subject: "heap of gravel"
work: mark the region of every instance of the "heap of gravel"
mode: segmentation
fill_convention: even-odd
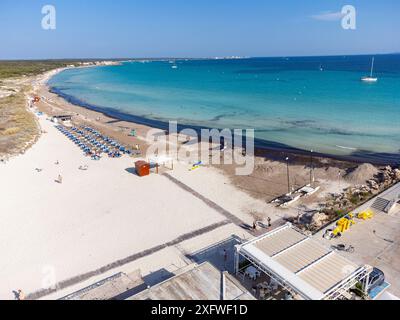
[[[368,163],[364,163],[355,168],[351,170],[345,175],[345,179],[349,182],[353,184],[364,184],[369,180],[373,179],[378,173],[379,169],[374,166],[373,165]]]

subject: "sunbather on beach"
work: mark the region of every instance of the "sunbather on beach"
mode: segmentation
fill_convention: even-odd
[[[62,184],[62,181],[63,179],[61,175],[58,175],[58,177],[56,181],[57,183]]]

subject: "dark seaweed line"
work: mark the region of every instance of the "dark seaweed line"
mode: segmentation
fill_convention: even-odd
[[[111,108],[98,106],[88,103],[70,95],[66,94],[56,87],[51,87],[50,91],[72,104],[92,110],[114,119],[148,126],[163,130],[169,130],[169,125],[167,121],[155,120],[118,111]],[[314,153],[315,156],[320,157],[343,161],[348,161],[358,163],[362,163],[367,162],[378,165],[400,165],[400,153],[376,153],[363,150],[359,150],[349,155],[344,156],[325,153]],[[254,141],[256,154],[266,154],[270,151],[277,152],[281,152],[282,154],[309,155],[309,151],[307,150],[296,148],[282,143],[256,138]],[[178,131],[188,128],[195,130],[199,135],[201,130],[202,129],[213,129],[205,126],[187,125],[178,124]],[[286,158],[282,155],[282,159]]]

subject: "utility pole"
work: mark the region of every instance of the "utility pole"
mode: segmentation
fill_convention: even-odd
[[[285,157],[287,158],[284,160],[286,160],[287,168],[287,176],[288,190],[288,194],[291,194],[290,180],[289,169],[289,157]]]
[[[310,186],[313,187],[314,181],[315,180],[314,176],[313,159],[313,150],[311,150],[310,155]]]

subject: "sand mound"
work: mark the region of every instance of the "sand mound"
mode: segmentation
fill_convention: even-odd
[[[320,175],[322,177],[329,180],[336,180],[339,178],[339,174],[341,176],[343,176],[343,170],[339,168],[329,166],[331,167],[323,168],[325,169],[321,170],[321,173],[318,172]]]
[[[349,182],[353,184],[364,184],[369,180],[374,178],[374,177],[379,171],[376,167],[371,164],[367,163],[365,163],[350,171],[350,172],[345,175],[345,179]]]

